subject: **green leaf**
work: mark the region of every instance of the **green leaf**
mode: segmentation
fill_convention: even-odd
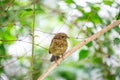
[[[74,3],[74,1],[72,0],[66,0],[64,1],[68,4]]]
[[[102,59],[95,56],[94,57],[92,60],[94,64],[101,65],[102,63]]]
[[[105,41],[103,42],[103,46],[107,47],[105,46],[110,46],[111,42],[109,41]],[[106,38],[106,40],[107,40],[107,39]]]
[[[118,32],[119,34],[120,32],[120,27],[115,27],[114,30]]]
[[[114,40],[114,44],[118,45],[120,43],[120,39],[119,38],[115,38]]]
[[[0,55],[5,55],[6,54],[5,50],[6,52],[4,45],[2,43],[0,46]]]
[[[116,16],[116,20],[119,20],[120,18],[120,10],[119,12]]]
[[[103,3],[110,6],[113,4],[113,1],[103,0]]]
[[[85,46],[90,47],[91,47],[93,43],[91,42],[90,42]]]
[[[75,74],[69,71],[69,73],[65,71],[61,71],[60,73],[59,71],[59,75],[64,78],[66,79],[64,80],[70,80],[73,79],[71,80],[75,79],[76,80]]]
[[[110,45],[108,48],[108,54],[113,55],[114,53],[113,49],[112,49]]]
[[[79,60],[85,59],[88,55],[89,51],[87,50],[81,50],[79,53]]]
[[[26,11],[34,11],[30,8],[26,9],[24,10]]]

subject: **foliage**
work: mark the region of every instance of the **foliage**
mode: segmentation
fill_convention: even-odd
[[[117,1],[109,0],[111,1],[102,0],[104,1],[82,0],[66,0],[62,1],[52,0],[35,0],[35,14],[34,13],[33,6],[34,2],[29,0],[1,0],[0,3],[0,74],[0,78],[7,80],[7,79],[14,80],[27,80],[31,79],[31,72],[33,75],[33,79],[36,80],[52,63],[49,62],[50,55],[48,50],[51,40],[55,33],[61,32],[65,32],[70,36],[69,43],[69,49],[73,47],[79,43],[86,38],[92,35],[103,28],[108,25],[115,20],[120,20],[119,4]],[[119,26],[106,33],[96,40],[89,43],[77,52],[67,59],[54,70],[45,80],[59,80],[57,79],[64,80],[120,80],[120,49],[119,51],[120,45],[120,26]],[[31,47],[32,41],[31,37],[33,32],[32,33],[33,23],[33,15],[35,15],[35,35],[34,34],[35,39],[34,60],[31,56]],[[34,63],[33,70],[34,71],[30,71],[32,59]]]

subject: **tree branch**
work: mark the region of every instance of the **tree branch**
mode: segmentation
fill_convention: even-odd
[[[41,75],[38,79],[39,80],[43,80],[46,76],[47,78],[47,76],[52,70],[56,68],[58,64],[60,64],[63,60],[64,59],[65,59],[71,55],[73,53],[79,49],[83,46],[90,42],[91,41],[95,40],[96,39],[100,36],[106,32],[119,25],[120,24],[120,20],[118,20],[114,22],[107,26],[103,29],[95,34],[87,38],[81,42],[76,46],[74,47],[70,50],[64,54],[63,58],[59,58],[61,59],[57,60],[57,63],[52,64],[47,70],[46,72]]]
[[[32,57],[31,62],[31,64],[30,71],[31,69],[30,74],[30,80],[33,80],[33,76],[34,77],[32,72],[34,71],[34,44],[35,46],[34,39],[35,41],[34,35],[35,23],[35,0],[33,0],[33,20],[32,33],[32,52],[31,59]]]

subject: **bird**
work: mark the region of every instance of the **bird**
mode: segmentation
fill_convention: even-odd
[[[49,54],[52,54],[52,56],[50,60],[51,62],[56,61],[62,56],[60,55],[64,56],[63,55],[66,51],[68,46],[67,39],[68,38],[70,38],[66,35],[68,34],[62,33],[59,33],[55,34],[55,35],[52,40],[49,48]]]

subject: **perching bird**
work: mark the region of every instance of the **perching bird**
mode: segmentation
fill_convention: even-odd
[[[68,38],[70,38],[64,33],[57,33],[52,40],[49,50],[49,53],[53,55],[52,56],[50,60],[51,62],[55,61],[59,59],[62,54],[62,57],[65,52],[68,46],[67,39]]]

